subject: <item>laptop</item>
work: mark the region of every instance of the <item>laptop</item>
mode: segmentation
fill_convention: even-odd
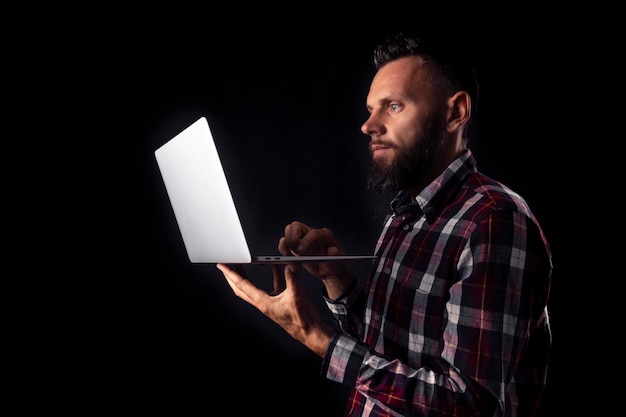
[[[156,159],[189,259],[193,263],[263,264],[301,262],[371,260],[376,258],[372,255],[310,256],[256,255],[250,251],[215,143],[207,119],[203,116],[154,151]]]

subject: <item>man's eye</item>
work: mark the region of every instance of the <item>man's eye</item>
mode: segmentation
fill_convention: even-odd
[[[391,111],[395,111],[394,112],[398,110],[400,106],[398,105],[400,104],[390,104],[390,106],[389,106]]]

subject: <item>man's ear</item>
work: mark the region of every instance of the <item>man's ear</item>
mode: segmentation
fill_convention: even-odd
[[[470,117],[471,113],[471,99],[468,93],[464,91],[459,91],[448,99],[448,110],[446,124],[448,133],[453,133],[458,131],[466,124]]]

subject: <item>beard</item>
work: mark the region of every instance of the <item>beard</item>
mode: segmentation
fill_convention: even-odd
[[[404,149],[390,144],[397,153],[389,165],[380,162],[376,162],[373,158],[367,180],[367,188],[382,193],[395,192],[413,187],[423,182],[430,167],[435,157],[441,149],[441,131],[435,122],[439,118],[433,117],[422,135],[415,137],[410,146]]]

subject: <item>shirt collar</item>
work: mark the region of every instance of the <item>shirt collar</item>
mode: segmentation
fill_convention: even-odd
[[[462,185],[467,177],[472,173],[477,171],[476,162],[470,149],[466,149],[465,152],[458,157],[436,178],[417,195],[414,202],[412,202],[409,191],[404,190],[399,191],[389,205],[396,216],[410,211],[414,212],[416,211],[423,212],[427,222],[432,223],[449,200]]]

